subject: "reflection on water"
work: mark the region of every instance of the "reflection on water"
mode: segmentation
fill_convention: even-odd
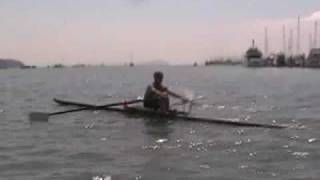
[[[170,128],[171,121],[162,118],[158,118],[154,117],[155,118],[144,118],[145,132],[146,134],[150,135],[150,137],[158,139],[168,139],[169,134],[174,131],[172,130],[174,129]]]

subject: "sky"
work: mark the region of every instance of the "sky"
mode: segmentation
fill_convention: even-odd
[[[0,58],[16,58],[27,64],[38,65],[46,65],[61,63],[69,65],[81,63],[86,64],[123,64],[132,60],[136,63],[144,63],[149,61],[164,60],[172,64],[187,64],[195,62],[202,62],[209,58],[224,57],[242,57],[247,49],[251,46],[252,39],[256,40],[256,45],[264,51],[265,27],[268,28],[269,52],[278,52],[283,50],[282,31],[283,26],[286,25],[286,34],[289,38],[289,32],[291,28],[295,42],[296,38],[297,16],[301,16],[301,50],[307,53],[310,47],[309,38],[311,32],[314,37],[313,30],[314,21],[318,19],[320,25],[320,0],[270,0],[266,1],[258,0],[0,0]]]

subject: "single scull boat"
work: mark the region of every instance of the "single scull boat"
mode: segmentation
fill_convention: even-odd
[[[269,124],[252,123],[248,122],[234,121],[226,119],[207,118],[197,117],[188,116],[186,113],[182,112],[177,112],[173,111],[172,113],[163,113],[156,111],[155,111],[140,107],[112,107],[108,108],[103,108],[103,110],[119,112],[126,114],[134,114],[146,116],[151,116],[164,118],[171,119],[178,119],[188,121],[202,122],[209,123],[213,123],[218,124],[235,126],[250,127],[269,128],[273,128],[277,129],[286,128],[286,126]],[[95,109],[102,109],[100,108],[96,108],[100,106],[84,103],[73,101],[54,98],[55,102],[61,105],[70,105],[74,106],[85,107]]]

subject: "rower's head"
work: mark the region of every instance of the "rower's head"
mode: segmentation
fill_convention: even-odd
[[[154,82],[158,84],[161,84],[163,79],[163,73],[159,71],[156,71],[154,74]]]

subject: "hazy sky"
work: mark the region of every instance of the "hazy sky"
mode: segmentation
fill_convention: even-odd
[[[298,15],[302,15],[301,47],[306,52],[309,47],[309,33],[313,32],[313,26],[314,20],[320,18],[320,0],[270,0],[266,1],[258,0],[0,0],[0,58],[15,58],[20,59],[26,63],[40,65],[59,63],[73,64],[78,63],[95,64],[99,63],[112,64],[129,62],[132,55],[135,62],[143,62],[152,60],[163,59],[175,64],[181,64],[204,60],[211,57],[224,56],[242,56],[244,52],[251,44],[251,40],[255,38],[260,49],[264,50],[264,28],[269,27],[269,51],[282,51],[282,25],[286,25],[288,30],[292,28],[296,34],[296,19]]]

